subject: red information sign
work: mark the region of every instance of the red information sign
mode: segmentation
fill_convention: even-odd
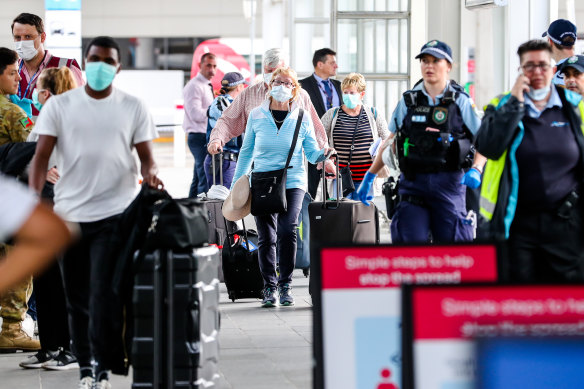
[[[407,286],[404,302],[404,328],[411,332],[404,337],[404,388],[425,389],[464,388],[476,387],[477,381],[476,370],[477,362],[475,339],[502,337],[514,338],[575,337],[584,337],[584,285],[456,285],[442,286]]]
[[[403,283],[410,284],[457,284],[461,282],[467,282],[496,281],[497,275],[496,247],[489,245],[453,245],[451,246],[430,246],[408,247],[390,246],[376,247],[327,248],[322,250],[321,258],[322,268],[322,289],[375,288],[397,287]]]
[[[315,308],[315,351],[317,366],[314,383],[317,388],[374,388],[392,385],[401,388],[401,284],[459,284],[463,282],[493,282],[497,280],[497,248],[492,245],[454,244],[446,246],[431,245],[413,246],[373,246],[322,248],[320,261],[313,259],[321,265],[316,277],[320,291]]]
[[[442,287],[415,289],[412,295],[412,309],[414,320],[414,339],[444,339],[471,338],[489,336],[580,336],[584,335],[584,286],[517,286],[477,287],[464,286],[466,287]]]

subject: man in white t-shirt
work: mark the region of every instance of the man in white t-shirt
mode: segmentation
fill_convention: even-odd
[[[105,357],[108,345],[102,329],[108,318],[106,312],[109,281],[107,273],[113,259],[108,254],[108,247],[120,215],[137,195],[139,178],[136,163],[131,151],[135,148],[141,163],[141,176],[152,187],[162,187],[162,183],[157,177],[157,168],[152,156],[152,140],[158,136],[151,116],[141,100],[112,87],[113,78],[121,70],[119,45],[111,37],[97,37],[89,43],[85,56],[86,86],[50,98],[43,108],[35,126],[39,138],[30,176],[30,185],[39,193],[45,179],[50,153],[57,148],[57,164],[60,168],[60,179],[55,186],[54,209],[65,221],[79,223],[82,237],[65,253],[61,266],[66,295],[73,350],[80,366],[80,388],[90,388],[95,383],[97,388],[110,388]],[[94,359],[94,373],[92,369],[92,359]]]
[[[0,235],[0,242],[5,242],[8,238],[13,237],[16,244],[0,262],[0,293],[26,277],[43,269],[69,241],[70,234],[64,222],[57,217],[47,206],[39,205],[37,198],[34,194],[21,184],[0,175]]]

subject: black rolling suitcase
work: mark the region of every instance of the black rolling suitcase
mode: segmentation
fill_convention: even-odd
[[[238,228],[235,222],[226,220],[223,216],[222,211],[224,200],[204,198],[201,200],[207,209],[209,225],[208,228],[208,240],[209,244],[215,244],[219,248],[221,256],[222,245],[226,238],[228,233],[233,234]],[[219,164],[219,173],[221,186],[223,183],[222,154],[218,154],[221,161]],[[216,185],[216,170],[215,159],[212,155],[213,185]],[[219,262],[219,280],[224,283],[224,278],[221,261]]]
[[[223,245],[222,257],[224,276],[229,298],[233,301],[244,298],[262,298],[263,280],[260,272],[258,256],[258,236],[255,230],[246,230],[243,220],[243,229],[237,231],[233,234],[228,234]]]
[[[330,201],[325,199],[321,202],[313,202],[308,205],[308,210],[310,225],[310,239],[311,255],[314,249],[324,244],[345,244],[349,245],[357,243],[366,244],[378,244],[380,239],[379,224],[377,208],[374,204],[367,206],[360,201],[340,199],[338,195],[336,200]],[[323,194],[326,184],[324,167],[322,170]],[[342,181],[337,178],[337,193],[342,193],[340,186]],[[336,166],[336,173],[339,178],[339,168],[337,159]]]
[[[133,379],[132,388],[176,389],[181,388],[218,388],[219,375],[217,366],[219,349],[217,338],[219,329],[219,282],[217,278],[219,255],[218,249],[214,245],[179,252],[170,250],[156,250],[146,255],[136,274],[133,292],[134,336],[132,343]]]
[[[318,266],[320,263],[315,263],[315,259],[320,257],[319,250],[322,245],[345,245],[349,246],[353,244],[378,244],[380,239],[378,210],[374,204],[368,206],[359,201],[344,199],[339,200],[338,195],[336,200],[332,201],[313,202],[309,204],[308,209],[310,224],[310,250],[311,266]],[[326,185],[325,180],[325,168],[322,168],[323,194]],[[337,179],[337,194],[342,193],[340,186],[341,179]],[[339,178],[338,159],[336,165],[336,173]],[[315,271],[310,271],[311,279]]]

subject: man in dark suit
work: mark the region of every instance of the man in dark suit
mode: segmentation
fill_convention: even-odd
[[[325,48],[315,51],[313,58],[314,73],[310,76],[299,81],[302,88],[306,90],[319,116],[321,117],[331,108],[340,106],[342,102],[341,82],[330,78],[335,76],[338,66],[336,62],[336,52],[328,48]],[[320,180],[320,175],[315,165],[308,163],[308,191],[313,198],[315,198]]]

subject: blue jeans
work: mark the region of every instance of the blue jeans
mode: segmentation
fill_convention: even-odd
[[[204,169],[204,162],[207,155],[206,142],[206,133],[189,133],[187,141],[190,150],[195,160],[194,166],[193,177],[189,193],[189,197],[192,198],[196,197],[199,193],[207,192],[208,188],[207,182]]]
[[[287,207],[287,211],[282,213],[255,217],[258,236],[258,252],[260,268],[264,282],[264,287],[275,287],[282,284],[291,283],[296,257],[296,230],[298,222],[298,216],[301,210],[305,191],[295,188],[286,190]],[[279,264],[280,273],[279,278],[276,274],[276,246],[278,246]]]
[[[393,243],[419,243],[429,241],[430,236],[434,242],[461,242],[473,240],[473,227],[466,219],[467,214],[465,198],[466,194],[466,187],[460,183],[463,174],[462,170],[453,172],[443,172],[423,174],[416,174],[413,180],[408,180],[402,175],[399,181],[399,193],[402,197],[391,223],[391,234]],[[407,196],[412,196],[412,200],[408,201]]]

